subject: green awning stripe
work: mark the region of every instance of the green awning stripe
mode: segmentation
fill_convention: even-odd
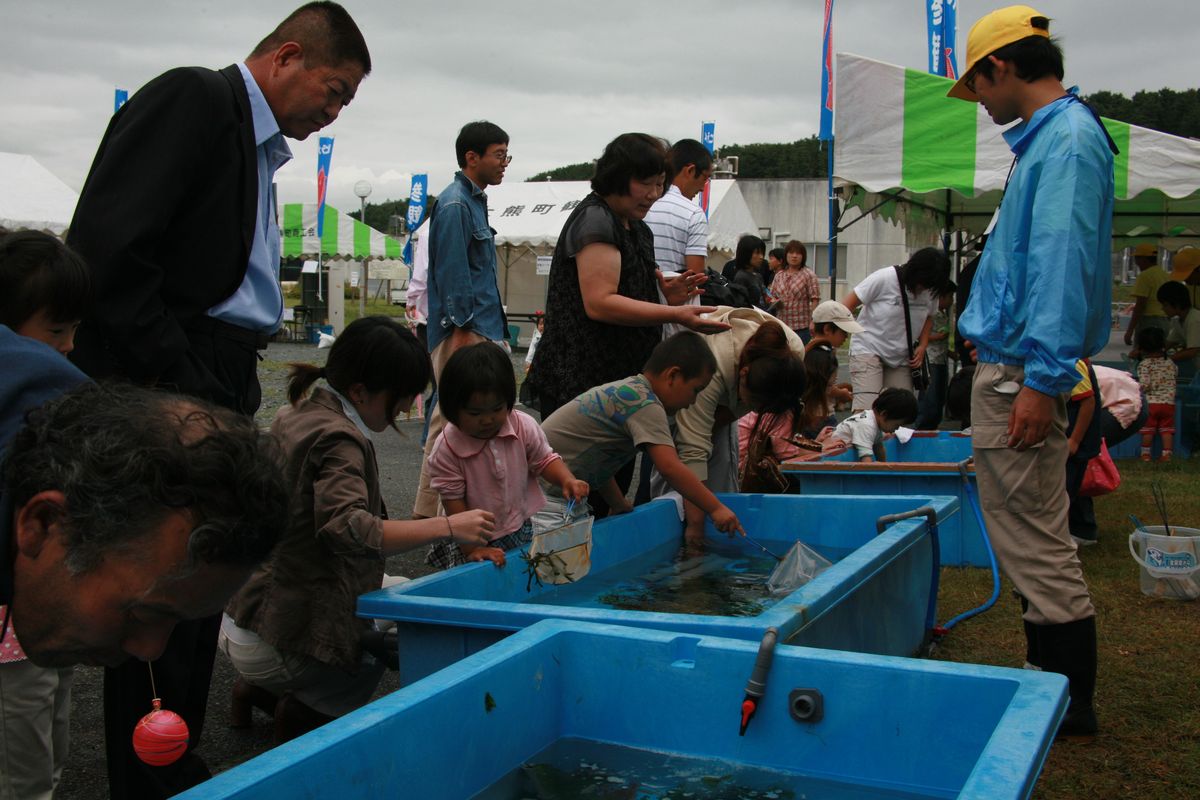
[[[285,204],[283,218],[283,245],[281,254],[283,258],[295,258],[302,254],[303,236],[303,204]]]
[[[976,104],[965,102],[946,104],[946,93],[952,84],[948,79],[906,68],[904,83],[902,154],[902,185],[914,192],[923,192],[948,187],[969,196],[974,195],[976,140]]]
[[[1131,127],[1128,123],[1102,118],[1105,127],[1120,151],[1114,158],[1114,193],[1116,198],[1123,199],[1128,195],[1128,188],[1131,142],[1130,143]]]
[[[338,253],[339,234],[338,227],[338,215],[336,210],[326,203],[325,210],[323,235],[321,241],[321,251],[324,256],[331,257]]]
[[[368,226],[356,220],[353,220],[354,254],[354,258],[369,258],[371,255],[371,237],[372,229]]]
[[[389,259],[400,259],[402,256],[402,247],[397,239],[385,235],[384,239],[385,257]]]

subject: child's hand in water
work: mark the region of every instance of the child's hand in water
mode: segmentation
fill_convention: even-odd
[[[485,546],[476,548],[466,555],[466,561],[471,562],[490,561],[498,567],[503,567],[506,563],[506,557],[504,551],[498,548]]]
[[[561,490],[565,499],[569,500],[582,501],[586,500],[590,492],[590,485],[585,481],[572,478],[561,483]]]
[[[475,547],[486,545],[490,540],[489,536],[494,530],[494,515],[490,512],[479,509],[471,509],[447,517],[450,528],[452,538],[456,543],[470,547]]]
[[[726,533],[731,537],[736,533],[740,533],[745,536],[745,532],[736,516],[728,507],[722,505],[710,515],[714,526],[719,530]]]

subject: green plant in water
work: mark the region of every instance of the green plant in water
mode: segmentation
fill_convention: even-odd
[[[526,564],[525,571],[527,578],[526,591],[530,593],[534,580],[540,589],[544,585],[539,573],[539,567],[547,566],[552,578],[563,577],[568,582],[574,582],[573,576],[567,569],[565,561],[554,551],[550,551],[531,555],[527,552],[522,553],[521,557]]]

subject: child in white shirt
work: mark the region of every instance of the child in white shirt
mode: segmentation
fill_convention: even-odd
[[[856,413],[842,421],[836,428],[826,444],[826,448],[839,445],[855,448],[858,460],[862,462],[887,461],[882,441],[884,434],[891,433],[903,425],[911,424],[916,418],[918,409],[916,397],[910,391],[896,388],[887,388],[877,396],[870,409]]]

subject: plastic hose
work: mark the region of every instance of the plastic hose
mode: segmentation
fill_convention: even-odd
[[[931,554],[931,573],[929,598],[927,606],[925,623],[926,637],[931,633],[937,635],[942,629],[936,626],[936,610],[940,577],[940,546],[938,532],[936,511],[930,506],[923,507],[905,512],[883,516],[876,520],[877,535],[882,533],[888,525],[898,521],[919,516],[925,516],[930,536]]]
[[[757,711],[758,703],[765,693],[767,678],[773,659],[773,655],[777,640],[778,630],[774,627],[768,627],[762,638],[753,669],[745,688],[744,698],[740,708],[741,714],[741,722],[739,728],[739,735],[744,736],[750,721]]]
[[[991,608],[997,600],[1000,594],[1000,576],[994,552],[986,528],[977,494],[969,479],[966,466],[973,459],[967,459],[959,463],[959,472],[964,484],[965,492],[978,524],[988,556],[993,577],[993,591],[991,597],[983,604],[978,607],[959,614],[948,621],[938,630],[939,635],[943,635],[960,622],[982,613]]]

